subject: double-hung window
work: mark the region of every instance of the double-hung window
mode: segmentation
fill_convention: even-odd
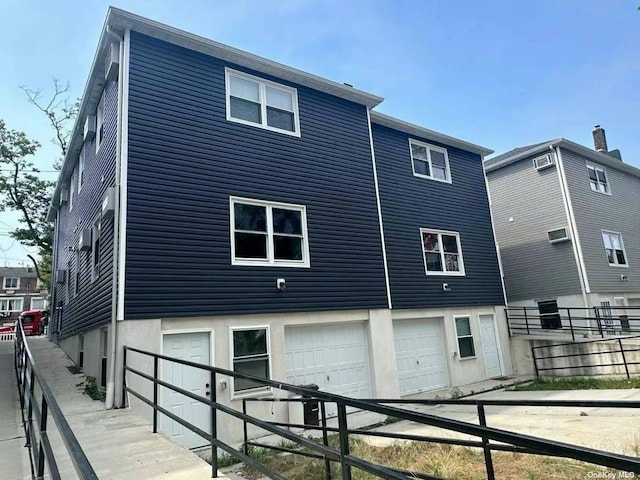
[[[610,189],[607,177],[606,172],[603,168],[592,165],[587,165],[587,167],[590,185],[592,191],[606,194],[610,194]]]
[[[38,297],[36,298],[31,298],[31,307],[29,307],[33,310],[45,310],[46,308],[46,300],[47,299]]]
[[[95,140],[96,152],[98,152],[104,137],[104,112],[105,104],[104,91],[97,106],[96,113],[96,135]]]
[[[608,260],[610,266],[628,266],[623,242],[622,235],[616,232],[602,231],[602,236],[604,245]]]
[[[455,317],[456,332],[457,336],[459,354],[461,359],[475,357],[475,348],[470,323],[470,318],[467,316]]]
[[[431,179],[439,181],[451,183],[451,179],[447,149],[410,139],[409,142],[412,162],[413,176]]]
[[[20,281],[20,277],[4,277],[3,282],[3,289],[8,289],[15,290],[19,288]]]
[[[265,265],[295,267],[310,267],[306,217],[306,210],[304,206],[230,197],[231,223],[231,241],[232,265]]]
[[[7,314],[14,312],[21,312],[23,308],[23,298],[7,298],[3,299],[0,299],[0,312]]]
[[[300,136],[297,90],[292,88],[243,73],[226,68],[227,120],[252,125],[290,135]]]
[[[92,281],[96,280],[99,276],[100,254],[101,230],[102,226],[100,216],[95,221],[92,228],[92,240],[91,263],[91,279]]]
[[[261,327],[235,328],[231,330],[232,361],[233,371],[239,373],[267,379],[270,379],[269,329],[265,326]],[[233,393],[243,392],[251,390],[267,388],[255,382],[247,379],[233,378]]]
[[[84,182],[85,158],[85,148],[83,147],[81,151],[79,156],[78,167],[78,184],[77,188],[78,194],[81,190]]]
[[[427,275],[456,275],[461,276],[465,275],[464,265],[462,255],[459,233],[455,232],[426,229],[420,229],[425,269]]]

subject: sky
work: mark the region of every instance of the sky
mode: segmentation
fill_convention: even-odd
[[[155,20],[341,83],[345,82],[386,99],[376,110],[425,127],[484,146],[501,153],[516,147],[563,137],[592,148],[592,128],[598,124],[605,128],[610,149],[620,148],[625,162],[640,168],[640,20],[639,1],[619,0],[454,1],[273,0],[269,2],[242,0],[121,1],[67,0],[0,0],[0,116],[9,128],[19,130],[43,144],[34,161],[44,171],[50,171],[57,151],[51,142],[52,135],[42,114],[29,104],[19,85],[50,91],[53,77],[70,83],[72,98],[81,97],[109,4]],[[16,224],[16,216],[3,211],[0,215],[0,266],[28,265],[27,250],[7,235]]]

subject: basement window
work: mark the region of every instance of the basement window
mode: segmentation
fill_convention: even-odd
[[[258,327],[236,328],[231,330],[232,363],[233,371],[238,373],[250,375],[266,379],[270,379],[270,363],[269,330],[267,326],[262,327]],[[253,381],[239,378],[232,378],[233,389],[233,393],[256,391],[263,391],[269,388]]]
[[[475,350],[473,338],[470,325],[470,318],[467,316],[455,318],[456,331],[458,344],[459,355],[461,359],[475,357]]]

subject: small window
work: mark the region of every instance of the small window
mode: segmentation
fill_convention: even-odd
[[[269,336],[269,332],[268,327],[250,327],[252,328],[231,329],[232,355],[232,361],[233,371],[266,379],[270,379]],[[246,379],[233,378],[233,392],[235,393],[268,388],[257,383]]]
[[[421,229],[421,236],[425,270],[427,275],[456,275],[460,276],[465,274],[459,235],[459,233],[446,231]]]
[[[229,69],[226,70],[227,120],[261,127],[266,129],[297,136],[300,136],[297,96],[297,90],[292,88]]]
[[[608,260],[610,266],[628,266],[623,242],[622,235],[614,232],[602,231],[602,236],[605,249]]]
[[[77,296],[80,290],[81,276],[81,260],[80,251],[76,249],[75,262],[75,266],[74,297]]]
[[[414,176],[431,179],[439,181],[451,183],[448,155],[447,149],[431,145],[414,140],[409,140],[412,163],[412,167]]]
[[[547,232],[549,242],[553,244],[554,243],[560,243],[566,241],[570,239],[566,228],[560,228]]]
[[[7,315],[14,312],[22,312],[23,308],[23,298],[5,298],[0,300],[0,313]]]
[[[20,282],[20,278],[18,277],[4,277],[3,282],[3,289],[8,289],[15,290],[19,288]]]
[[[562,324],[557,303],[557,300],[537,301],[541,325],[541,329],[558,329],[562,328]]]
[[[231,239],[232,265],[263,265],[297,267],[309,267],[308,240],[306,222],[306,210],[304,206],[277,203],[246,199],[239,199],[231,197]]]
[[[46,299],[42,298],[32,298],[31,301],[31,309],[34,310],[45,310],[46,308]]]
[[[79,155],[78,168],[78,185],[77,189],[78,193],[81,191],[83,184],[84,180],[85,160],[85,150],[84,145]]]
[[[97,106],[96,113],[96,135],[95,140],[96,148],[96,152],[98,151],[101,145],[104,135],[104,108],[105,104],[104,91]]]
[[[475,357],[475,350],[473,338],[470,325],[470,318],[465,316],[466,317],[459,317],[455,318],[456,329],[459,353],[460,358],[468,358]]]
[[[100,217],[96,219],[92,228],[92,240],[91,263],[91,277],[92,281],[96,280],[99,276],[100,257],[101,233],[101,219]]]
[[[606,173],[603,168],[591,165],[587,165],[589,180],[592,191],[606,194],[610,194],[610,188],[608,182]]]
[[[71,212],[73,208],[74,199],[75,193],[76,170],[74,169],[72,172],[70,180],[69,204],[69,211]]]

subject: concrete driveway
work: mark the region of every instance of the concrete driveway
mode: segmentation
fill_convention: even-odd
[[[477,395],[467,398],[474,399],[531,400],[604,400],[633,401],[638,402],[638,408],[590,408],[568,407],[485,407],[488,426],[548,439],[614,452],[637,456],[640,452],[640,389],[619,390],[532,391],[522,392],[500,390]],[[477,438],[411,422],[402,421],[374,429],[380,431],[478,440]],[[477,424],[478,420],[475,406],[458,405],[419,406],[406,406],[408,408],[426,413]],[[392,439],[368,437],[370,443],[380,445],[392,443]]]

